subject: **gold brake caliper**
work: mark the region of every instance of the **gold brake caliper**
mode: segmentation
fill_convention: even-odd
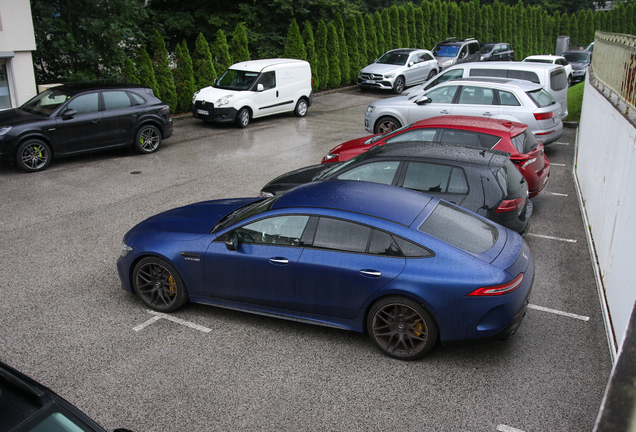
[[[173,276],[169,276],[168,281],[170,288],[169,287],[170,295],[173,296],[176,294],[176,290],[175,288],[176,284],[174,279]]]

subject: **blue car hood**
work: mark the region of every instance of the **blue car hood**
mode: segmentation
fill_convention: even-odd
[[[131,231],[147,231],[200,234],[204,235],[209,233],[216,223],[225,216],[235,210],[259,199],[260,198],[240,198],[238,199],[225,199],[201,202],[169,210],[158,214],[149,218],[135,226]]]

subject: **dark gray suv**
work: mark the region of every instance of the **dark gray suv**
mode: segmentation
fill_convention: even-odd
[[[460,40],[454,37],[443,40],[436,45],[433,50],[433,54],[438,62],[442,70],[459,63],[476,62],[481,61],[481,54],[479,42],[475,39],[471,38]]]

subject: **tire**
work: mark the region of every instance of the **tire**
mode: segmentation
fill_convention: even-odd
[[[393,93],[397,94],[401,94],[404,90],[405,88],[405,82],[404,77],[400,76],[396,78],[393,89]]]
[[[134,147],[137,152],[143,154],[147,154],[155,152],[159,147],[161,143],[162,139],[161,133],[158,128],[152,125],[143,125],[137,132],[135,136]]]
[[[568,78],[568,87],[572,86],[572,75],[569,75]]]
[[[185,304],[188,300],[188,294],[185,285],[183,281],[175,269],[168,263],[161,259],[153,257],[146,257],[139,261],[135,267],[133,273],[133,285],[136,292],[144,303],[149,307],[154,310],[162,312],[172,312]]]
[[[434,69],[432,69],[429,73],[429,74],[426,80],[427,81],[433,78],[437,73],[438,72]]]
[[[306,99],[305,98],[301,98],[297,103],[294,111],[294,115],[298,117],[303,117],[307,114],[308,108],[308,103]]]
[[[399,121],[392,117],[387,116],[385,117],[381,117],[376,123],[374,132],[375,134],[389,132],[397,129],[402,126]]]
[[[37,139],[26,139],[18,148],[15,159],[16,165],[21,169],[28,172],[36,172],[44,170],[49,165],[52,158],[52,154],[49,145],[42,141]]]
[[[422,357],[432,349],[438,339],[438,326],[424,307],[414,300],[405,297],[393,296],[381,299],[374,304],[367,315],[367,327],[370,338],[385,354],[391,357],[403,360],[414,360]]]
[[[236,122],[236,126],[240,128],[243,128],[247,127],[250,121],[251,117],[249,109],[244,107],[238,112],[235,122]]]

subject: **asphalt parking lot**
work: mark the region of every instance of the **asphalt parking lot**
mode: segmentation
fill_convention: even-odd
[[[355,90],[316,96],[307,116],[301,119],[288,115],[253,121],[246,129],[209,125],[190,118],[175,120],[175,133],[157,153],[139,157],[131,151],[109,152],[58,160],[42,173],[25,174],[10,166],[0,166],[0,294],[0,359],[51,387],[107,429],[122,427],[138,431],[282,431],[313,430],[524,431],[592,431],[612,366],[585,233],[571,173],[576,130],[567,128],[561,139],[545,148],[552,165],[550,185],[533,201],[535,213],[527,240],[535,259],[536,274],[529,312],[517,333],[508,342],[486,341],[439,346],[418,362],[403,362],[385,357],[365,335],[193,304],[167,316],[149,312],[137,298],[121,290],[115,266],[122,237],[134,224],[160,211],[201,200],[258,195],[260,187],[276,176],[295,168],[315,163],[335,144],[367,134],[363,128],[364,109],[382,94]]]

